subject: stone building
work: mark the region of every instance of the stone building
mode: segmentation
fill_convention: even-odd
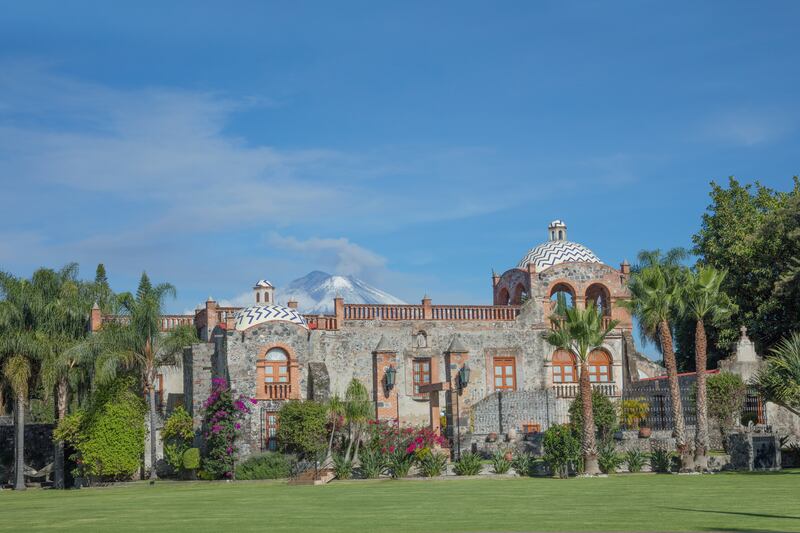
[[[445,418],[448,436],[455,438],[454,426],[460,428],[460,441],[480,440],[490,433],[527,432],[565,421],[567,407],[578,391],[576,362],[570,354],[554,350],[543,338],[557,296],[563,293],[570,305],[581,307],[594,302],[607,320],[620,321],[604,345],[589,356],[592,385],[613,398],[621,397],[625,382],[652,374],[658,368],[636,353],[630,337],[631,317],[617,302],[628,297],[629,264],[623,263],[618,269],[602,263],[590,249],[567,239],[567,226],[557,219],[548,226],[548,240],[527,252],[517,266],[492,277],[492,305],[438,305],[425,296],[419,305],[385,305],[351,304],[335,298],[333,315],[302,315],[291,301],[286,308],[275,304],[272,285],[263,279],[255,285],[252,306],[245,308],[221,307],[211,299],[192,317],[178,316],[164,317],[165,327],[191,320],[204,342],[187,349],[183,363],[183,397],[199,428],[203,402],[209,395],[212,377],[225,377],[235,391],[257,399],[256,408],[246,421],[244,455],[275,447],[276,414],[283,402],[292,399],[324,399],[333,394],[343,396],[350,379],[359,379],[371,393],[376,418],[439,427],[441,417]],[[459,391],[456,377],[462,368],[469,368],[469,383]]]

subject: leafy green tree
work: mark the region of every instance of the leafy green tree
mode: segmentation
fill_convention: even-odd
[[[686,254],[679,251],[673,251],[663,255],[658,250],[651,252],[640,252],[639,257],[640,264],[633,270],[629,283],[631,299],[622,303],[638,320],[643,339],[657,340],[657,346],[662,354],[667,373],[670,392],[672,416],[674,423],[673,434],[676,440],[676,447],[681,457],[681,471],[692,471],[694,467],[690,448],[687,442],[676,360],[673,344],[673,338],[671,324],[677,314],[682,297],[681,292],[685,270],[680,266],[680,259]]]
[[[754,378],[754,383],[765,399],[785,408],[800,417],[800,332],[795,332],[778,343],[772,351],[770,356],[766,360],[765,365]]]
[[[695,401],[696,411],[695,452],[694,458],[695,468],[701,471],[708,471],[708,449],[709,445],[708,424],[708,409],[706,379],[708,342],[706,335],[706,320],[714,322],[731,314],[733,306],[728,296],[720,289],[726,275],[726,271],[713,268],[700,266],[697,270],[687,272],[684,283],[683,296],[680,302],[681,312],[696,322],[695,336],[696,376],[696,397]]]
[[[372,407],[366,387],[358,380],[353,378],[346,389],[344,410],[346,419],[348,423],[349,433],[350,437],[345,455],[345,460],[351,461],[356,465],[358,462],[358,451],[364,428],[366,422],[372,413]],[[350,453],[355,443],[355,449],[351,460]]]
[[[721,372],[714,375],[709,376],[707,381],[708,395],[708,415],[718,421],[720,432],[724,442],[725,432],[731,430],[740,416],[747,392],[747,388],[741,377],[730,372]]]
[[[328,416],[327,405],[308,400],[304,401],[292,400],[284,403],[279,412],[279,425],[277,435],[278,442],[284,451],[316,459],[320,453],[325,450],[326,442],[326,424]]]
[[[169,465],[177,472],[183,470],[183,460],[185,452],[190,449],[194,434],[193,420],[189,414],[182,406],[178,406],[170,415],[166,420],[161,432],[165,457]]]
[[[617,408],[611,400],[599,390],[592,390],[592,409],[594,421],[600,440],[606,440],[617,429],[618,425]],[[583,402],[580,392],[571,404],[568,411],[570,423],[574,425],[581,433],[583,429]]]
[[[550,466],[554,474],[561,478],[568,478],[570,467],[576,464],[580,458],[581,448],[581,440],[574,426],[570,424],[564,424],[562,425],[553,425],[545,431],[543,438],[544,459]],[[599,474],[599,466],[597,471]]]
[[[760,350],[768,350],[789,332],[800,330],[800,223],[800,180],[795,176],[790,192],[776,191],[760,184],[743,185],[731,176],[727,187],[711,182],[711,203],[703,216],[702,227],[693,237],[694,253],[699,256],[699,264],[727,270],[728,274],[721,286],[738,307],[726,324],[710,328],[708,336],[722,350],[728,349],[738,338],[738,329],[743,323]]]
[[[345,416],[345,404],[338,395],[333,395],[326,404],[329,423],[331,426],[326,457],[325,461],[325,465],[333,465],[333,443],[336,431],[336,425],[340,417]]]
[[[127,292],[119,296],[120,307],[124,318],[118,322],[105,324],[93,341],[98,352],[95,369],[98,380],[102,383],[114,379],[120,371],[133,371],[138,375],[148,396],[150,447],[151,461],[150,480],[156,479],[156,424],[157,410],[154,385],[160,368],[179,365],[178,356],[184,348],[198,341],[195,329],[188,325],[179,326],[165,333],[160,333],[160,319],[165,299],[169,296],[175,297],[175,289],[171,284],[163,283],[153,286],[146,273],[143,273],[135,296]]]
[[[555,312],[550,318],[554,329],[544,337],[554,347],[566,350],[575,355],[580,363],[579,387],[582,400],[582,418],[584,422],[582,430],[582,448],[585,472],[590,475],[600,474],[598,463],[592,400],[592,389],[589,376],[588,359],[589,353],[602,345],[606,337],[617,325],[618,321],[612,321],[604,327],[603,317],[594,305],[590,304],[585,308],[569,307],[563,295],[559,295]]]

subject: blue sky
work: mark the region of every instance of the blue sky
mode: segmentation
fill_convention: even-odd
[[[646,248],[688,246],[708,202],[708,182],[733,176],[786,190],[799,170],[800,113],[797,28],[800,23],[800,2],[458,2],[180,3],[20,2],[6,5],[0,17],[0,174],[4,223],[0,229],[0,268],[27,276],[37,266],[79,261],[87,278],[104,261],[115,290],[132,289],[143,268],[156,280],[175,283],[179,294],[170,311],[189,310],[208,296],[233,301],[264,276],[280,286],[314,269],[356,275],[412,303],[426,293],[440,303],[489,303],[491,271],[512,268],[528,249],[545,239],[547,221],[559,217],[569,224],[570,238],[587,245],[612,266]]]

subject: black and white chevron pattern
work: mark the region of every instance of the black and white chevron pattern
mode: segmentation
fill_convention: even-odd
[[[276,305],[268,305],[264,306],[252,306],[238,311],[235,315],[235,325],[237,331],[243,331],[254,326],[271,321],[287,321],[308,329],[308,326],[304,318],[298,313],[292,309]]]
[[[529,263],[533,263],[538,272],[556,264],[571,262],[580,262],[601,263],[598,257],[590,250],[584,246],[574,242],[561,240],[563,241],[550,241],[541,244],[530,250],[527,254],[518,264],[516,268],[525,269]]]

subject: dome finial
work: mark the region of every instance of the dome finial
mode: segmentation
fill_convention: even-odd
[[[551,241],[567,241],[567,225],[561,220],[557,219],[550,222],[548,226],[548,239]]]

